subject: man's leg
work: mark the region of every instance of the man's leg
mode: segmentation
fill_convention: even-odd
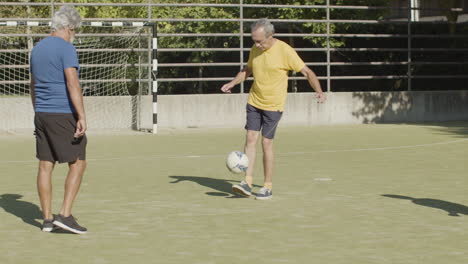
[[[81,183],[83,174],[86,167],[86,160],[77,160],[74,162],[69,162],[69,170],[66,181],[65,186],[65,192],[63,204],[60,213],[63,216],[67,217],[71,215],[72,206],[78,192],[80,188]]]
[[[255,198],[258,200],[267,200],[272,198],[272,182],[273,172],[274,160],[273,143],[273,139],[263,137],[262,140],[263,155],[264,175],[264,186],[260,189]]]
[[[37,180],[37,187],[44,219],[51,219],[53,218],[51,206],[52,196],[52,185],[51,181],[52,173],[55,163],[49,161],[45,161],[41,160],[39,162]]]
[[[254,168],[256,157],[256,147],[258,139],[259,133],[259,131],[249,130],[247,130],[246,137],[245,149],[244,149],[247,156],[249,160],[249,164],[246,173],[246,181],[249,185],[251,187],[253,183],[253,176]]]
[[[86,161],[77,159],[75,162],[69,162],[69,170],[65,184],[65,192],[63,204],[60,213],[55,218],[53,224],[71,232],[79,234],[83,234],[87,232],[87,229],[77,223],[75,218],[73,217],[71,213],[74,201],[80,188],[81,183],[83,174],[86,167]]]
[[[245,196],[251,196],[251,190],[253,182],[253,173],[256,155],[256,144],[258,137],[259,132],[257,131],[247,129],[246,138],[245,148],[244,150],[249,160],[249,162],[245,177],[245,180],[241,181],[239,184],[233,185],[232,190],[236,193]]]
[[[283,113],[279,111],[263,111],[262,115],[263,115],[262,139],[263,158],[264,176],[264,185],[256,195],[256,199],[262,200],[266,200],[272,198],[272,183],[274,162],[273,139],[275,135],[276,129]]]
[[[274,161],[273,140],[268,138],[263,137],[262,140],[263,155],[264,175],[264,186],[270,189],[271,191],[272,187],[272,181],[273,173]]]
[[[261,110],[257,109],[251,105],[247,104],[246,109],[246,123],[245,127],[246,131],[246,139],[245,143],[244,150],[249,160],[248,167],[245,174],[245,180],[238,184],[233,186],[233,191],[241,195],[247,196],[251,196],[251,190],[253,182],[253,174],[256,157],[256,145],[258,140],[259,132],[261,128],[262,117],[261,116]]]

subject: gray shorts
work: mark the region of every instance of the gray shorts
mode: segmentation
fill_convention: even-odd
[[[73,114],[61,113],[41,113],[36,113],[34,118],[36,142],[36,156],[39,160],[44,161],[57,162],[61,163],[68,162],[73,162],[78,159],[82,160],[86,160],[86,150],[87,140],[86,136],[75,139],[74,135],[76,128],[77,117]]]
[[[245,129],[249,130],[258,131],[262,130],[262,136],[266,138],[273,139],[274,137],[277,126],[282,116],[283,112],[277,111],[268,111],[259,109],[249,104],[248,103],[246,107],[246,111],[247,119]]]

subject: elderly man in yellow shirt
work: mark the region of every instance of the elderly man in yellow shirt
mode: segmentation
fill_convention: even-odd
[[[266,19],[260,19],[253,24],[251,29],[254,45],[251,49],[247,66],[230,82],[222,86],[221,90],[226,93],[230,93],[232,88],[245,80],[253,73],[254,82],[251,88],[246,109],[247,115],[245,152],[249,159],[249,164],[245,178],[241,183],[232,187],[234,192],[244,196],[252,195],[253,174],[256,155],[256,144],[261,130],[262,132],[263,161],[264,169],[264,185],[256,195],[256,199],[265,200],[272,198],[272,184],[274,157],[273,146],[273,140],[278,123],[281,118],[287,95],[288,71],[301,72],[315,91],[319,103],[325,102],[326,98],[315,73],[305,65],[294,49],[284,42],[273,37],[274,33],[274,26]]]

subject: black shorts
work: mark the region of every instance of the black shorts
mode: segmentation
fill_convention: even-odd
[[[277,126],[282,116],[283,112],[277,111],[268,111],[259,109],[247,103],[246,110],[246,124],[245,129],[249,130],[258,131],[262,130],[262,136],[266,138],[273,139],[274,137]]]
[[[77,117],[73,114],[61,113],[46,113],[36,112],[34,118],[36,142],[36,156],[40,161],[60,162],[58,163],[73,162],[77,160],[86,160],[86,150],[87,140],[86,136],[79,138],[74,138],[74,134],[76,130]]]

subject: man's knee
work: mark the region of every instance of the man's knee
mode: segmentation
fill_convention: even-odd
[[[82,169],[86,168],[87,162],[86,164],[86,160],[82,160],[78,159],[77,160],[73,162],[69,162],[69,166],[72,167],[82,168]]]
[[[266,147],[269,147],[273,145],[273,139],[268,138],[264,137],[262,137],[262,145]]]
[[[54,163],[49,161],[42,161],[42,159],[39,163],[39,168],[41,171],[48,172],[52,171],[54,167]]]
[[[258,139],[259,132],[258,131],[248,130],[247,133],[247,144],[250,145],[255,145]]]

